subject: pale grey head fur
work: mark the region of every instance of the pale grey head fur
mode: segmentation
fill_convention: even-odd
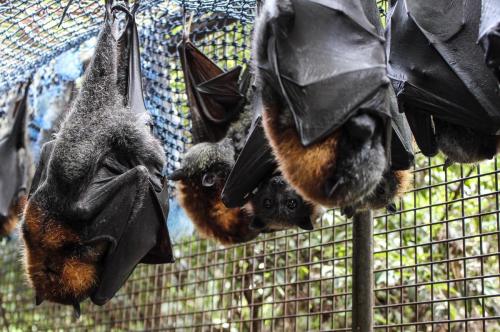
[[[230,140],[229,139],[225,139],[217,143],[212,143],[206,142],[197,144],[190,148],[186,154],[185,154],[180,168],[186,177],[192,177],[203,174],[212,168],[217,166],[224,167],[230,170],[234,164],[235,160],[235,152]]]
[[[151,165],[155,167],[163,168],[165,161],[164,151],[159,141],[153,137],[149,129],[139,115],[124,107],[123,96],[118,92],[117,83],[117,61],[116,42],[111,33],[111,27],[105,23],[96,46],[95,52],[87,71],[81,89],[72,106],[57,136],[54,149],[48,164],[48,180],[37,191],[50,191],[38,198],[43,201],[45,196],[51,196],[51,205],[63,204],[62,200],[76,199],[81,191],[86,187],[99,164],[103,159],[111,156],[132,161],[132,165]]]

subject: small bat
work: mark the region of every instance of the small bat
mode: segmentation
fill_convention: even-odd
[[[216,143],[205,142],[192,146],[184,156],[180,167],[169,176],[170,180],[177,182],[176,195],[179,202],[195,225],[198,231],[202,236],[215,239],[225,245],[246,242],[256,238],[261,231],[250,227],[253,217],[250,210],[244,207],[227,208],[221,200],[221,193],[226,179],[234,164],[235,152],[232,143],[228,138]]]
[[[261,233],[271,232],[297,226],[308,230],[312,229],[312,219],[316,212],[313,205],[305,202],[279,177],[274,177],[262,182],[258,192],[242,206],[227,208],[221,198],[222,190],[235,162],[235,151],[233,143],[230,139],[225,139],[217,143],[206,142],[195,145],[188,150],[184,157],[180,167],[169,176],[170,180],[177,181],[176,191],[177,199],[195,225],[200,234],[207,238],[212,238],[225,245],[246,242],[256,238]]]
[[[500,3],[496,0],[482,0],[482,13],[479,34],[479,41],[485,53],[485,59],[487,66],[491,67],[500,83]]]
[[[288,229],[294,227],[298,227],[305,230],[314,230],[313,221],[317,215],[317,208],[312,204],[307,202],[291,188],[281,175],[276,175],[271,178],[261,182],[256,193],[250,199],[250,205],[254,217],[250,225],[252,229],[262,230],[260,232],[270,232]]]
[[[397,93],[400,110],[406,114],[417,143],[425,156],[433,156],[440,150],[448,157],[447,164],[452,162],[469,163],[492,158],[497,153],[500,122],[500,96],[498,92],[498,83],[493,74],[484,63],[483,52],[477,42],[481,11],[480,1],[460,0],[452,3],[448,1],[398,0],[394,6],[388,21],[388,36],[389,74]]]
[[[36,292],[36,303],[40,304],[44,300],[73,306],[78,317],[80,312],[79,303],[89,297],[95,304],[102,305],[110,300],[127,279],[138,263],[154,264],[172,262],[173,256],[165,218],[168,213],[168,191],[162,173],[165,162],[163,148],[143,120],[142,107],[137,110],[132,101],[135,95],[142,97],[142,88],[139,80],[128,86],[129,92],[126,100],[119,90],[119,71],[126,66],[116,63],[121,58],[118,43],[122,36],[138,37],[129,31],[135,26],[135,11],[129,12],[126,7],[113,5],[111,1],[107,1],[105,21],[98,39],[94,55],[88,68],[80,91],[57,137],[43,146],[40,160],[33,181],[24,215],[23,232],[25,264],[29,280]],[[125,11],[128,19],[124,32],[119,32],[115,15],[118,11]],[[138,46],[138,41],[128,40],[131,49]],[[130,72],[138,69],[128,66]]]
[[[25,197],[30,178],[30,168],[26,140],[27,99],[29,83],[20,89],[22,91],[18,96],[13,109],[13,119],[11,127],[0,140],[0,156],[3,156],[0,165],[0,237],[5,236],[9,236],[15,228],[18,222],[18,217],[25,201]]]
[[[177,196],[180,203],[201,234],[209,238],[214,238],[224,244],[231,244],[245,242],[255,238],[262,232],[268,232],[296,226],[303,227],[308,229],[312,226],[310,221],[315,212],[313,206],[305,202],[293,192],[289,185],[283,185],[283,181],[275,182],[276,178],[267,178],[257,177],[252,171],[252,176],[245,175],[239,179],[243,182],[247,182],[249,177],[261,190],[250,199],[241,200],[239,204],[228,207],[221,196],[223,188],[226,184],[229,174],[233,168],[235,161],[246,146],[246,138],[249,132],[253,117],[253,90],[247,86],[239,91],[246,92],[246,102],[237,119],[232,121],[229,128],[225,133],[225,138],[218,143],[206,142],[198,143],[188,150],[179,169],[169,176],[170,180],[177,181]],[[289,197],[294,206],[285,210],[280,207],[288,201],[282,197]],[[264,200],[272,200],[272,206],[267,208],[262,205]],[[248,72],[244,71],[242,82],[249,81]],[[256,164],[256,170],[261,166]]]
[[[253,43],[253,53],[257,90],[262,99],[264,129],[283,176],[305,199],[329,207],[342,207],[361,201],[375,190],[388,166],[388,147],[390,143],[390,82],[387,76],[384,42],[377,29],[369,20],[360,1],[286,0],[267,0],[255,24]]]
[[[182,42],[178,45],[178,49],[184,74],[187,96],[191,115],[193,143],[208,142],[217,142],[224,138],[231,123],[237,118],[245,103],[245,92],[248,88],[248,75],[242,75],[242,81],[239,80],[242,68],[238,66],[231,70],[226,72],[199,50],[189,39],[189,29],[186,28]]]

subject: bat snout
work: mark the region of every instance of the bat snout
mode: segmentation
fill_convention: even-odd
[[[375,119],[371,116],[367,114],[362,114],[352,118],[346,123],[345,128],[345,132],[351,139],[359,141],[364,142],[370,139],[375,133],[377,124]]]

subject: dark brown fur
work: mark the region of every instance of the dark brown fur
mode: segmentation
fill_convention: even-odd
[[[276,107],[267,107],[266,111],[263,112],[264,126],[269,141],[274,151],[284,177],[297,191],[301,196],[310,201],[315,202],[327,207],[333,207],[348,203],[326,197],[324,189],[324,184],[326,180],[333,172],[335,167],[337,146],[341,131],[336,131],[327,139],[306,148],[301,144],[300,139],[295,128],[291,127],[283,130],[280,126],[279,117],[279,109]]]
[[[220,199],[220,195],[222,191],[222,187],[218,188],[212,193],[213,188],[208,189],[211,191],[207,196],[207,189],[189,180],[180,180],[177,185],[177,197],[181,205],[195,225],[199,233],[206,238],[212,238],[225,245],[247,242],[257,237],[260,232],[249,228],[252,219],[251,212],[245,208],[227,208]],[[211,222],[207,223],[208,218]]]
[[[37,296],[46,300],[66,304],[73,304],[86,298],[93,292],[98,280],[98,264],[105,250],[97,246],[95,250],[82,251],[86,248],[76,233],[57,221],[45,215],[41,209],[29,202],[25,210],[24,216],[23,233],[24,244],[27,250],[24,250],[24,264],[28,280],[35,289]],[[77,248],[81,250],[66,250],[66,248]]]
[[[19,222],[19,218],[26,203],[26,196],[23,195],[17,200],[13,202],[9,208],[8,216],[4,220],[0,221],[0,238],[4,237],[8,237],[12,235],[17,226]]]

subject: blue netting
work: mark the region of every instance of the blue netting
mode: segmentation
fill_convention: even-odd
[[[92,54],[96,36],[102,23],[102,4],[95,1],[79,1],[72,5],[61,27],[57,27],[66,2],[31,0],[0,5],[0,46],[0,128],[9,108],[9,96],[14,95],[22,83],[32,79],[29,95],[30,120],[28,133],[34,158],[37,160],[42,143],[48,139],[62,118],[72,96],[71,91],[77,89],[83,73],[83,66]],[[254,14],[255,0],[227,1],[200,0],[195,1],[142,1],[138,21],[141,44],[141,53],[144,90],[147,110],[151,113],[155,125],[154,132],[164,145],[167,158],[167,175],[178,167],[187,145],[191,143],[191,128],[182,70],[176,46],[181,42],[184,25],[184,14],[193,15],[191,38],[199,48],[225,69],[250,62],[250,38]],[[190,232],[192,227],[175,201],[171,201],[172,210],[170,226],[174,237]]]

